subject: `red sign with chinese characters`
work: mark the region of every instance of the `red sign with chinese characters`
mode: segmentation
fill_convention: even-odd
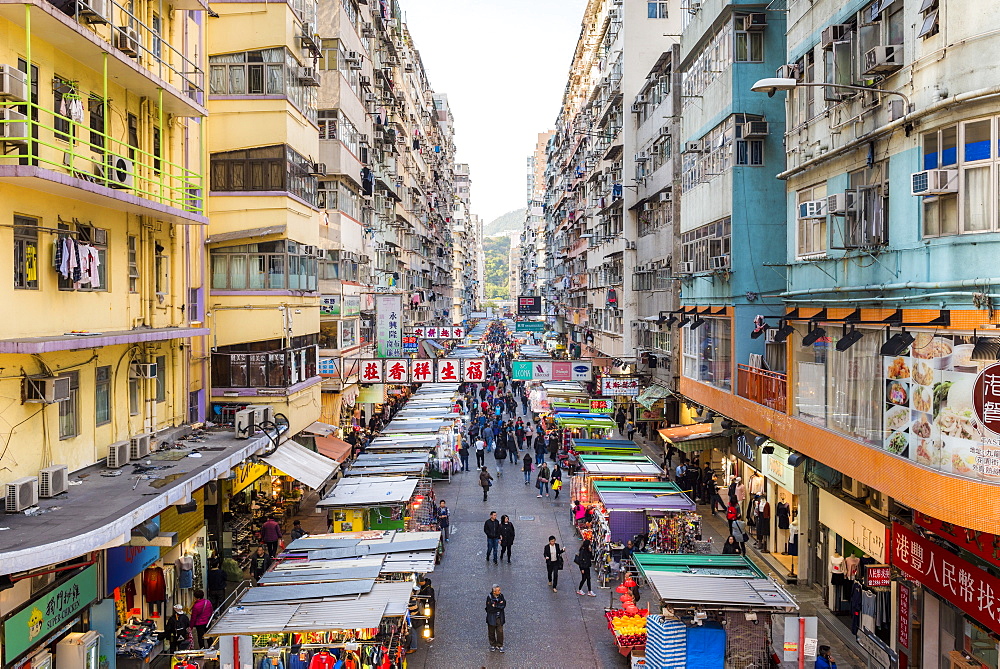
[[[877,565],[866,565],[865,574],[865,581],[867,586],[872,587],[889,587],[891,579],[890,567],[887,565]]]
[[[1000,434],[1000,362],[984,368],[977,376],[973,388],[973,405],[978,418],[983,426],[996,434]]]
[[[898,568],[910,579],[919,582],[961,609],[994,632],[1000,632],[1000,580],[950,552],[923,538],[898,523],[894,523],[892,534],[892,565]]]
[[[905,648],[909,648],[910,624],[910,589],[901,583],[898,590],[898,639],[899,645]]]
[[[1000,536],[969,529],[941,521],[914,510],[913,515],[914,523],[929,530],[965,550],[993,564],[1000,565]]]

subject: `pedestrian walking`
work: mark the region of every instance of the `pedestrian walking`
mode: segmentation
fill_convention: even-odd
[[[518,460],[518,449],[515,435],[514,435],[513,431],[508,431],[507,436],[507,447],[510,463],[516,464]]]
[[[485,457],[486,441],[481,437],[475,441],[475,448],[477,468],[481,468],[485,466]]]
[[[214,608],[210,600],[205,598],[205,592],[199,588],[193,591],[194,601],[191,608],[190,623],[195,632],[195,636],[194,640],[197,644],[197,648],[205,648],[205,642],[204,636],[213,613]]]
[[[551,587],[553,592],[557,592],[558,578],[558,572],[563,569],[564,564],[562,555],[565,551],[556,541],[556,536],[550,536],[543,550],[543,555],[546,565],[548,582]]]
[[[818,655],[815,664],[815,669],[837,669],[837,665],[830,652],[831,650],[830,646],[823,645],[818,647]]]
[[[615,421],[618,427],[619,435],[624,435],[624,431],[627,418],[625,411],[623,407],[619,407],[619,408],[615,416]]]
[[[440,500],[438,509],[436,511],[439,526],[445,541],[450,542],[450,513],[446,505],[446,500]]]
[[[502,515],[500,525],[500,561],[502,561],[505,553],[507,557],[507,562],[511,563],[511,552],[515,537],[515,529],[513,523],[511,523],[508,515]]]
[[[547,498],[549,495],[549,489],[550,471],[547,463],[543,463],[539,468],[536,480],[536,487],[538,490],[537,498],[541,498],[544,494]]]
[[[173,613],[167,620],[164,627],[165,636],[170,642],[170,648],[172,652],[186,650],[190,649],[192,642],[192,635],[191,624],[189,616],[184,613],[184,607],[177,603],[173,608]]]
[[[546,449],[545,438],[543,434],[540,434],[535,437],[534,445],[535,459],[535,464],[540,465],[544,462]]]
[[[507,456],[507,451],[504,442],[498,439],[495,446],[494,453],[496,464],[497,475],[502,477],[504,460]]]
[[[505,612],[506,602],[499,585],[494,584],[486,601],[486,608],[488,632],[488,637],[490,645],[490,651],[504,652],[504,634],[503,629],[505,622]]]
[[[486,502],[488,498],[488,493],[489,489],[492,485],[493,477],[489,473],[486,467],[482,466],[480,473],[480,485],[483,490],[483,501]]]
[[[279,543],[283,535],[280,525],[273,516],[269,516],[267,520],[263,524],[261,528],[261,537],[267,548],[267,551],[272,558],[276,555]]]
[[[528,485],[530,481],[530,478],[533,467],[532,458],[528,453],[525,453],[522,463],[522,469],[524,477],[524,484]]]
[[[741,519],[737,518],[732,524],[731,534],[739,546],[739,553],[745,556],[746,552],[745,543],[750,538],[745,521]]]
[[[222,568],[220,560],[216,558],[211,562],[211,566],[207,573],[206,577],[210,600],[215,608],[219,608],[225,599],[226,595],[227,579],[225,572]]]
[[[293,523],[293,527],[290,534],[291,540],[294,541],[308,535],[307,533],[301,526],[301,521],[296,519]]]
[[[262,576],[268,570],[272,562],[272,558],[265,550],[263,546],[258,546],[256,553],[251,556],[250,565],[250,572],[255,582]]]
[[[459,471],[469,472],[469,450],[467,441],[463,441],[460,446],[458,451],[461,465]]]
[[[632,419],[628,419],[625,424],[625,429],[627,436],[627,440],[634,440],[634,436],[636,431],[636,424]]]
[[[726,540],[723,546],[722,554],[739,554],[740,551],[739,546],[734,537],[735,536],[730,535]]]
[[[497,518],[497,512],[491,511],[489,517],[484,523],[484,533],[487,539],[487,544],[486,561],[489,562],[491,553],[492,553],[494,565],[498,563],[498,556],[500,533],[500,522]]]
[[[590,540],[585,540],[582,544],[577,554],[574,558],[574,562],[580,570],[581,578],[577,593],[579,595],[588,595],[596,598],[596,594],[592,591],[591,578],[591,569],[593,561],[593,555]],[[587,587],[587,593],[583,589],[585,582]]]
[[[563,486],[562,477],[562,471],[558,464],[552,470],[550,478],[550,486],[554,494],[554,499],[558,499],[561,488]]]

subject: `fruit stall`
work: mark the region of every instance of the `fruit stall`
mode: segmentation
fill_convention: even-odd
[[[634,599],[637,583],[630,575],[625,574],[622,582],[615,590],[615,596],[619,604],[606,609],[605,614],[608,621],[608,628],[614,636],[614,642],[619,652],[624,656],[637,658],[643,656],[647,638],[646,627],[649,608],[640,608]]]
[[[635,582],[654,610],[659,610],[661,615],[647,616],[645,654],[649,666],[668,666],[671,658],[683,654],[689,665],[729,667],[768,666],[771,650],[771,615],[797,611],[798,606],[790,594],[742,555],[647,554],[638,552],[633,559],[638,572]]]

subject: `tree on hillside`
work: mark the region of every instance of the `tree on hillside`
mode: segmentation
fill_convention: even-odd
[[[485,238],[483,244],[485,259],[485,295],[487,299],[506,299],[510,297],[509,288],[509,262],[510,238],[506,236]]]

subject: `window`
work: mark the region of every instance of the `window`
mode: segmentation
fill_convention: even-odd
[[[156,377],[155,381],[156,387],[156,393],[155,398],[157,402],[163,402],[166,400],[167,388],[167,360],[166,356],[158,356],[155,358],[156,368]]]
[[[150,31],[152,34],[151,50],[154,57],[158,59],[162,59],[162,42],[161,38],[162,26],[162,20],[160,16],[152,13]]]
[[[131,235],[127,237],[128,257],[129,292],[134,293],[138,292],[138,281],[139,275],[137,259],[137,237]]]
[[[319,61],[319,67],[323,70],[338,70],[339,39],[328,39],[324,38],[322,41],[322,55]]]
[[[58,375],[62,378],[68,378],[70,381],[70,390],[69,399],[58,403],[59,411],[59,439],[68,439],[79,435],[79,423],[78,419],[79,403],[79,373],[75,371]]]
[[[844,244],[845,248],[867,248],[888,245],[888,227],[889,221],[887,171],[888,163],[883,161],[870,168],[866,168],[849,173],[849,183],[854,199],[854,204],[845,217]]]
[[[727,390],[731,388],[731,325],[729,319],[706,318],[704,324],[694,330],[687,328],[682,330],[682,341],[683,375],[688,378]]]
[[[752,31],[736,30],[734,33],[734,62],[763,62],[764,58],[763,41],[764,34],[763,31]],[[742,16],[737,16],[736,20],[742,22]]]
[[[318,110],[319,132],[319,140],[336,140],[338,136],[338,110],[334,109]]]
[[[292,241],[276,241],[212,249],[211,254],[212,287],[216,289],[243,290],[315,290],[317,283],[316,258],[305,255],[305,246]]]
[[[340,320],[320,321],[319,346],[322,349],[340,349],[339,338]]]
[[[880,446],[882,439],[883,358],[877,353],[885,338],[880,330],[864,329],[864,337],[846,351],[833,350],[843,330],[838,327],[826,327],[827,335],[811,346],[801,346],[801,340],[787,340],[793,351],[793,361],[796,371],[795,406],[799,417],[868,443]],[[808,327],[799,325],[797,337],[804,335]]]
[[[219,347],[212,357],[212,383],[215,388],[284,388],[316,375],[316,357],[318,335],[306,335],[292,338],[292,348],[282,348],[284,341],[279,339]]]
[[[129,412],[130,416],[134,416],[139,415],[140,411],[139,386],[139,379],[134,378],[130,378],[128,382],[129,408]]]
[[[104,135],[105,131],[105,101],[100,98],[92,95],[88,101],[90,136],[89,141],[93,148],[105,149]]]
[[[136,149],[139,148],[139,141],[138,118],[136,115],[129,113],[127,117],[128,147],[128,156],[130,160],[135,161],[136,157]]]
[[[101,366],[96,368],[95,377],[95,421],[97,425],[108,424],[111,420],[111,366]]]
[[[798,218],[798,207],[796,207],[797,227],[798,234],[797,241],[797,256],[802,257],[825,253],[827,249],[827,217],[806,219]],[[826,199],[827,189],[825,183],[806,188],[798,191],[796,204],[800,205],[805,202]]]
[[[241,150],[215,153],[211,154],[211,189],[216,192],[283,191],[291,194],[314,206],[316,202],[317,178],[310,175],[312,168],[311,162],[285,144]]]
[[[299,111],[311,121],[316,123],[317,98],[317,88],[304,85],[296,75],[302,65],[292,52],[282,46],[265,49],[209,56],[209,87],[211,95],[243,96],[252,95],[284,96]],[[324,56],[321,64],[327,61]]]
[[[169,260],[168,256],[164,254],[164,248],[157,242],[155,246],[154,259],[154,292],[158,294],[167,294],[169,283]]]
[[[65,278],[60,274],[58,278],[58,290],[97,291],[108,291],[109,287],[107,282],[108,230],[94,227],[88,224],[73,224],[77,233],[75,237],[76,241],[97,251],[97,285],[90,283],[77,283],[71,278]],[[59,223],[59,229],[71,230],[70,224]]]
[[[56,75],[53,81],[53,127],[56,139],[66,142],[70,142],[72,129],[70,105],[79,98],[70,83]]]
[[[658,1],[647,2],[647,18],[654,19],[664,19],[668,18],[668,2]]]
[[[700,103],[699,99],[707,88],[728,69],[733,59],[732,52],[733,28],[732,23],[726,23],[711,39],[692,62],[682,76],[682,104],[685,108],[690,104]],[[686,19],[690,17],[692,13],[683,12]]]
[[[39,250],[38,223],[37,219],[20,216],[14,216],[14,247],[13,251],[14,271],[14,288],[19,289],[38,289]]]
[[[153,169],[156,174],[159,174],[161,170],[161,133],[160,128],[153,127]]]
[[[712,258],[728,256],[730,252],[731,238],[731,219],[727,217],[682,234],[683,264],[681,271],[688,273],[709,271],[714,268]]]
[[[938,33],[939,31],[939,0],[923,0],[922,4],[919,10],[922,16],[921,28],[918,32],[917,37],[926,39]]]

